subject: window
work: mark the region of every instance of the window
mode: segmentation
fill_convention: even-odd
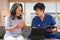
[[[58,26],[60,26],[60,2],[58,2],[57,5],[57,14],[58,22]]]
[[[34,2],[35,3],[32,2],[28,2],[30,3],[25,3],[26,5],[26,22],[28,26],[31,26],[31,23],[32,19],[35,15],[35,10],[34,12],[33,8],[36,3]],[[49,2],[51,3],[43,2],[45,5],[46,6],[45,13],[52,15],[56,21],[56,3],[52,2],[53,3]]]
[[[45,13],[49,14],[53,16],[58,26],[59,24],[60,26],[60,3],[58,1],[57,3],[53,2],[43,2],[45,5],[46,6]],[[23,10],[24,10],[26,15],[25,16],[25,21],[27,25],[27,26],[31,26],[32,19],[35,15],[35,11],[33,10],[33,6],[38,2],[24,2],[26,3],[18,2],[23,4]],[[14,2],[11,2],[10,5],[10,9],[11,7]]]

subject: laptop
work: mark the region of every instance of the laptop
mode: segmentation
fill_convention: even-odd
[[[32,28],[31,33],[31,40],[37,40],[44,39],[45,38],[46,28]]]
[[[45,35],[46,31],[46,28],[32,28],[31,33],[31,35]]]
[[[51,29],[52,28],[53,29],[57,27],[55,26],[49,26],[45,28],[32,28],[31,33],[31,35],[45,35],[45,34],[47,31],[47,29]]]

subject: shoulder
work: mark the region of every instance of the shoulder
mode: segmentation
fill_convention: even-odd
[[[53,18],[53,16],[49,14],[45,14],[46,17],[49,18]]]
[[[32,19],[38,19],[40,17],[36,16]]]
[[[34,19],[32,20],[36,20],[40,17],[36,16],[32,18]]]
[[[5,19],[6,20],[10,20],[12,18],[10,16],[6,16]]]

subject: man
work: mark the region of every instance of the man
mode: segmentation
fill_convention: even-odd
[[[36,14],[37,15],[33,18],[31,27],[34,28],[44,28],[50,26],[55,26],[56,24],[55,20],[54,19],[51,15],[47,14],[44,14],[45,9],[45,5],[42,3],[38,3],[34,5],[34,9]],[[55,38],[60,39],[60,34],[53,34],[54,31],[56,31],[56,28],[52,29],[46,29],[48,30],[45,35],[46,38]]]

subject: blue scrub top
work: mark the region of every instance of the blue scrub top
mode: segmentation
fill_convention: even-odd
[[[37,16],[34,17],[32,21],[31,27],[40,28],[44,28],[50,26],[54,26],[56,23],[54,19],[51,15],[47,14],[43,14],[45,15],[43,21]],[[46,35],[51,35],[49,36],[53,35],[52,32],[47,32]]]

